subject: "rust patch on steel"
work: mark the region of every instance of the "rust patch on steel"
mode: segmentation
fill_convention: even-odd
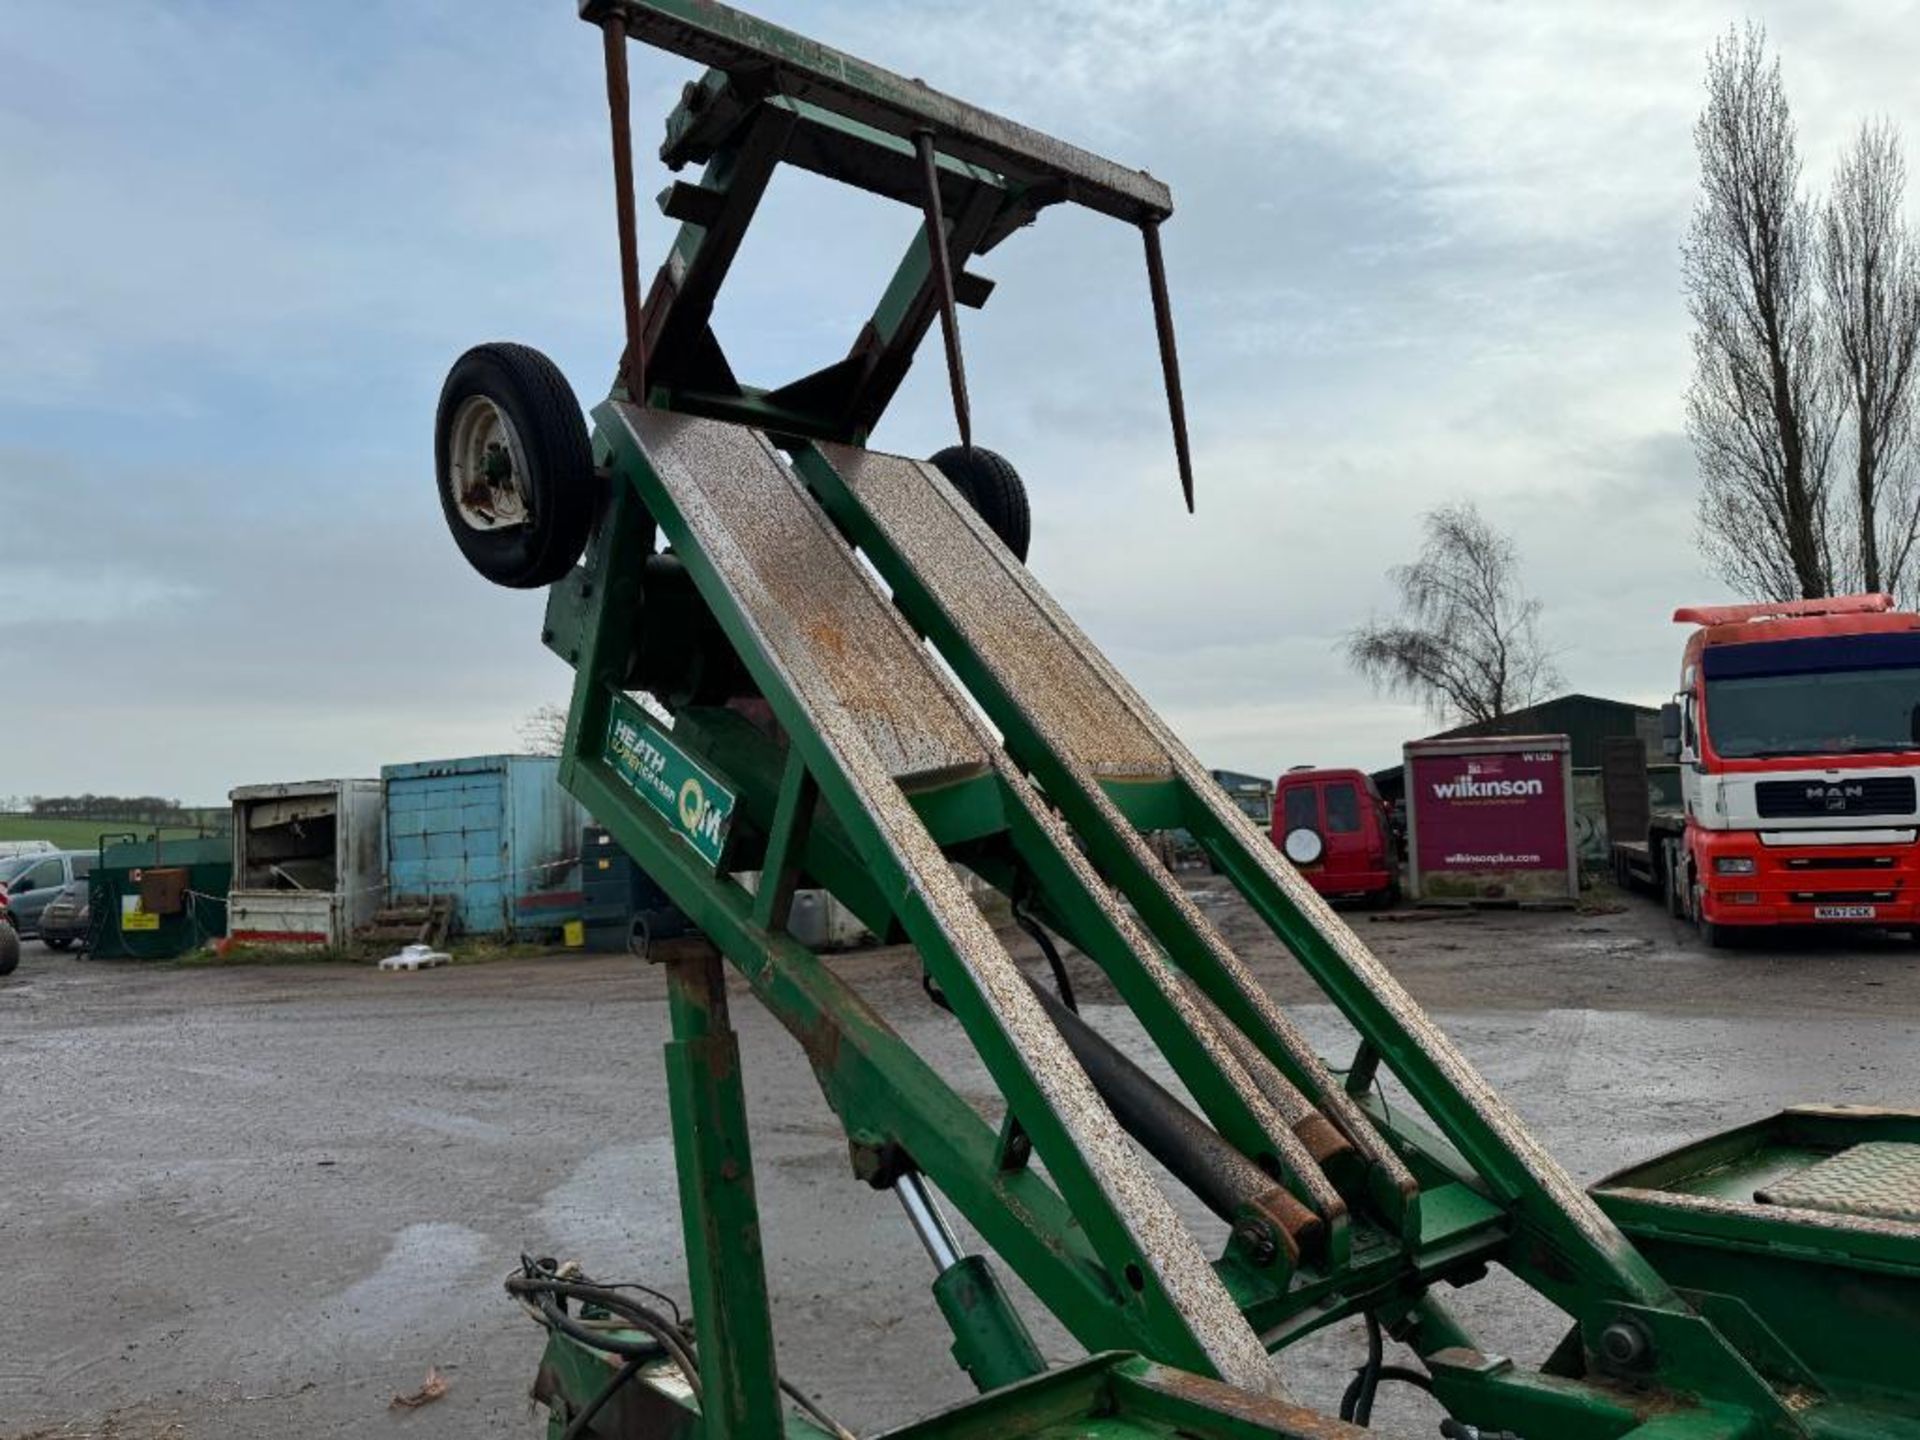
[[[910,801],[900,782],[933,771],[996,767],[1038,809],[1037,800],[1001,758],[999,745],[936,667],[916,634],[763,435],[744,427],[617,404],[614,411],[644,452],[677,517],[720,577],[738,616],[871,823],[907,891],[902,918],[911,937],[938,937],[956,957],[995,1035],[975,1038],[1008,1046],[1055,1121],[1066,1153],[1041,1154],[1052,1169],[1082,1168],[1210,1365],[1235,1383],[1263,1393],[1284,1393],[1269,1357],[1199,1246],[1061,1039]],[[808,628],[835,624],[846,641],[842,654],[829,660],[809,641]],[[1118,907],[1080,862],[1096,893]]]
[[[1684,1193],[1623,1186],[1599,1189],[1598,1195],[1702,1216],[1737,1217],[1757,1222],[1789,1223],[1795,1226],[1844,1234],[1848,1233],[1920,1242],[1920,1223],[1907,1220],[1824,1211],[1783,1205],[1759,1204]]]
[[[1203,1376],[1165,1366],[1148,1365],[1125,1379],[1145,1390],[1199,1407],[1220,1416],[1261,1428],[1279,1440],[1372,1440],[1377,1434],[1288,1401],[1254,1394]]]
[[[1061,752],[1078,758],[1098,775],[1164,779],[1169,773],[1168,759],[1137,720],[1114,705],[1086,670],[1061,658],[1072,642],[1042,609],[1022,603],[1018,586],[1009,583],[1009,571],[1022,569],[983,522],[932,467],[906,458],[823,443],[818,448],[892,540],[1011,695],[1019,697],[1031,720]]]
[[[1352,1144],[1325,1116],[1316,1111],[1294,1122],[1294,1131],[1316,1161],[1324,1167],[1338,1158],[1356,1153]]]
[[[763,435],[744,427],[621,405],[616,407],[709,563],[720,573],[764,654],[784,672],[792,689],[837,743],[857,739],[895,779],[984,769],[987,752],[958,699],[932,669],[918,639],[855,561],[844,540],[801,488]]]
[[[843,1033],[841,1027],[825,1014],[820,1019],[795,1031],[796,1037],[816,1072],[824,1076],[838,1070]]]
[[[1316,1255],[1322,1248],[1326,1227],[1319,1217],[1284,1188],[1276,1186],[1262,1194],[1253,1201],[1253,1207],[1273,1221],[1288,1238],[1298,1254]]]
[[[1146,874],[1157,876],[1165,895],[1303,1074],[1312,1077],[1312,1101],[1404,1195],[1417,1190],[1414,1178],[1331,1074],[1291,1019],[1275,1004],[1201,911],[1163,871],[1093,778],[1158,778],[1177,773],[1203,795],[1218,788],[1086,636],[931,465],[902,457],[822,443],[819,449],[1008,694],[1018,697],[1024,716],[1052,751],[1076,772],[1111,830],[1131,845]],[[1338,1203],[1334,1188],[1297,1138],[1288,1133],[1282,1155],[1321,1202]],[[1221,795],[1216,798],[1250,830],[1251,822]],[[1256,842],[1272,852],[1264,835]]]

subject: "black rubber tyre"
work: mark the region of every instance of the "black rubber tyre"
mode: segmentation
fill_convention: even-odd
[[[42,941],[48,948],[58,951],[65,951],[71,948],[74,942],[71,938],[63,938],[53,939],[42,936]]]
[[[8,975],[14,972],[19,963],[21,952],[21,943],[18,935],[11,924],[0,920],[0,976]]]
[[[950,446],[929,458],[1007,547],[1023,564],[1027,558],[1031,536],[1030,510],[1024,483],[1009,461],[997,453],[980,447]]]
[[[540,352],[519,344],[496,342],[473,347],[455,362],[442,389],[435,422],[436,481],[446,522],[467,561],[485,578],[508,588],[538,588],[564,577],[575,565],[589,540],[598,499],[590,441],[578,401],[560,370]],[[489,445],[487,455],[500,458],[503,469],[481,486],[463,459],[488,433],[511,436],[512,446]]]

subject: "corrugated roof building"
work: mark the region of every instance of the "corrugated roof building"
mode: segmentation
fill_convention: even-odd
[[[1510,712],[1496,720],[1458,726],[1423,738],[1444,739],[1523,735],[1567,735],[1571,743],[1572,767],[1576,770],[1599,769],[1603,740],[1615,736],[1636,736],[1646,747],[1650,764],[1662,763],[1658,708],[1579,693],[1571,693]],[[1399,797],[1402,788],[1399,765],[1374,773],[1375,782],[1390,801]]]

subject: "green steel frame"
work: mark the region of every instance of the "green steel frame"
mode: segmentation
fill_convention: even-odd
[[[944,241],[961,303],[983,303],[992,287],[964,264],[1063,199],[1154,229],[1172,208],[1159,183],[707,0],[586,0],[586,19],[713,66],[669,118],[663,157],[705,171],[660,199],[681,227],[639,322],[644,395],[624,382],[594,416],[609,498],[583,566],[552,589],[543,639],[577,670],[561,778],[707,937],[667,958],[673,1032],[666,1058],[702,1400],[696,1404],[663,1354],[593,1420],[573,1418],[610,1377],[609,1361],[556,1333],[540,1376],[555,1435],[823,1435],[815,1418],[781,1412],[737,1045],[728,1022],[724,960],[800,1044],[848,1137],[854,1176],[880,1188],[924,1176],[1093,1358],[1047,1372],[985,1256],[945,1265],[933,1290],[981,1398],[900,1433],[925,1437],[1032,1433],[1094,1415],[1111,1435],[1324,1436],[1362,1433],[1293,1404],[1267,1355],[1338,1319],[1369,1313],[1423,1358],[1438,1398],[1459,1420],[1540,1440],[1920,1435],[1920,1380],[1902,1360],[1920,1329],[1920,1228],[1912,1220],[1776,1211],[1700,1189],[1717,1166],[1810,1164],[1868,1140],[1920,1145],[1920,1120],[1884,1114],[1803,1116],[1787,1133],[1743,1133],[1590,1196],[1581,1192],[1345,924],[1316,897],[932,467],[860,449],[944,301],[929,238]],[[928,134],[940,200],[843,362],[773,390],[740,384],[709,328],[713,299],[776,165],[787,162],[917,205]],[[1209,1261],[1152,1184],[1051,1001],[1033,996],[949,867],[961,862],[1101,968],[1186,1092],[1207,1153],[1234,1152],[1231,1239]],[[980,1114],[785,925],[799,883],[827,888],[885,939],[909,942],[1000,1090],[1001,1113]],[[1331,1069],[1154,859],[1140,832],[1182,826],[1362,1037],[1351,1062]],[[670,641],[726,649],[741,681],[712,703],[679,703],[665,726],[635,708],[636,655],[662,622],[644,561],[671,553],[712,621]],[[1434,1287],[1473,1281],[1500,1265],[1567,1313],[1568,1337],[1537,1373],[1486,1352],[1449,1314]],[[1413,1102],[1389,1106],[1377,1081],[1383,1067]]]

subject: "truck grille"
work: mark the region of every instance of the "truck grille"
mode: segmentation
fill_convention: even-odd
[[[1915,807],[1915,780],[1910,776],[1880,776],[1829,781],[1818,779],[1758,782],[1755,792],[1758,814],[1764,818],[1830,816],[1910,815]]]
[[[1821,871],[1875,869],[1893,869],[1897,862],[1896,857],[1891,855],[1876,855],[1872,856],[1806,856],[1789,858],[1784,863],[1786,869],[1793,870]]]

